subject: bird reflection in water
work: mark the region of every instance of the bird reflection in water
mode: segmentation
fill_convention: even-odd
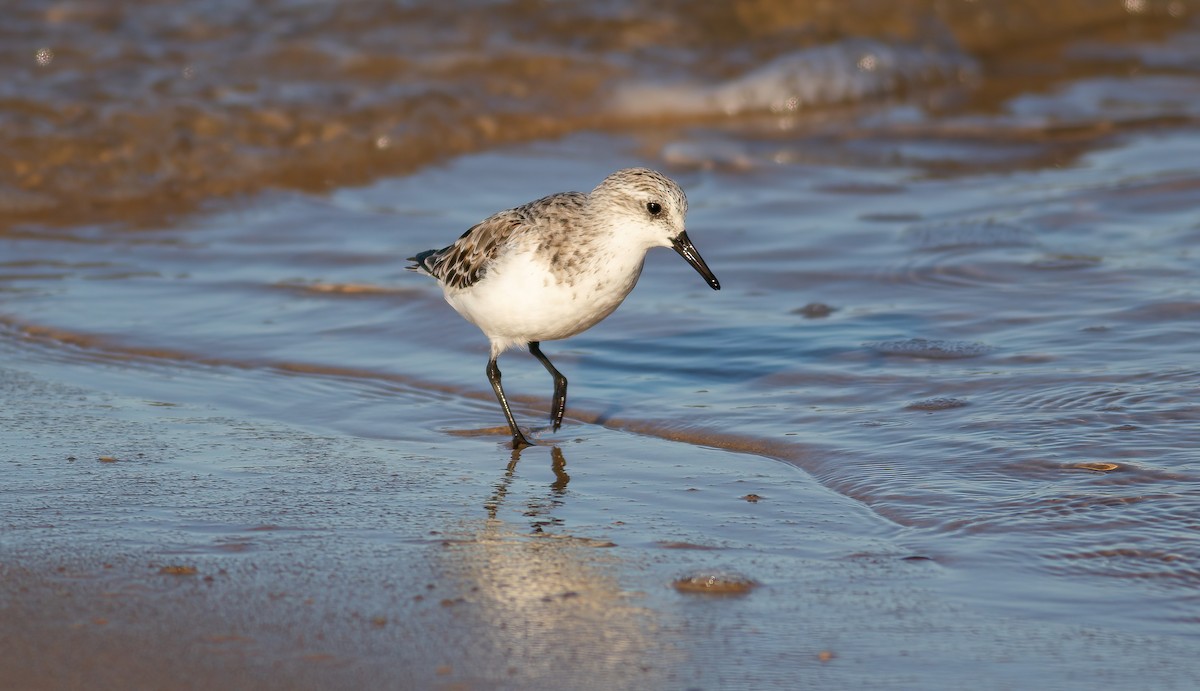
[[[551,469],[556,479],[549,486],[549,494],[544,497],[530,496],[527,502],[527,509],[523,512],[524,516],[534,519],[532,525],[534,532],[542,532],[545,526],[562,522],[549,514],[555,508],[562,505],[570,477],[566,470],[566,459],[560,447],[555,446],[550,449],[551,459]],[[521,449],[512,451],[511,459],[506,468],[504,474],[496,484],[494,494],[484,503],[489,519],[496,519],[500,509],[516,476],[515,472],[521,456]]]

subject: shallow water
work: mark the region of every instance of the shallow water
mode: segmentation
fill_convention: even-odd
[[[546,533],[616,543],[616,589],[658,588],[689,569],[735,570],[770,587],[703,611],[651,591],[647,624],[613,636],[629,641],[659,626],[692,653],[714,643],[688,627],[732,631],[758,681],[785,686],[796,666],[784,651],[800,615],[820,622],[824,642],[839,641],[838,615],[852,622],[875,675],[818,677],[828,682],[957,687],[968,670],[925,671],[889,653],[890,615],[836,592],[854,553],[889,562],[927,557],[938,575],[880,572],[922,591],[909,596],[927,634],[911,662],[955,655],[989,666],[999,688],[1045,677],[1070,687],[1069,658],[1090,640],[1108,657],[1079,664],[1111,680],[1123,663],[1151,686],[1186,688],[1200,673],[1191,658],[1155,666],[1147,652],[1191,644],[1200,621],[1200,488],[1200,259],[1199,32],[1191,3],[1060,6],[1055,19],[1033,18],[1020,3],[966,17],[930,13],[938,28],[892,25],[873,17],[800,18],[771,3],[735,3],[737,19],[669,8],[639,25],[634,2],[555,11],[489,4],[490,33],[461,18],[433,37],[417,29],[449,19],[430,6],[329,11],[327,31],[307,26],[317,9],[300,1],[241,8],[249,24],[276,28],[240,84],[224,84],[222,50],[250,41],[239,27],[190,24],[178,62],[223,96],[214,99],[176,79],[144,93],[147,119],[194,143],[154,158],[122,123],[124,82],[60,49],[49,64],[27,66],[29,88],[2,111],[8,125],[30,122],[29,103],[58,106],[68,97],[106,118],[75,120],[81,141],[115,143],[122,165],[79,165],[92,157],[43,129],[20,144],[30,168],[7,173],[9,216],[0,230],[0,348],[16,371],[116,397],[118,411],[153,401],[149,425],[204,419],[239,420],[295,445],[248,451],[258,482],[283,474],[301,495],[328,476],[374,485],[391,476],[423,525],[461,535]],[[550,380],[532,357],[510,352],[501,362],[518,417],[540,441],[508,475],[503,420],[485,380],[486,340],[444,304],[434,283],[404,270],[403,256],[447,243],[486,214],[564,188],[587,190],[611,170],[636,163],[667,170],[689,193],[689,234],[723,284],[716,294],[671,252],[653,252],[634,295],[599,327],[545,350],[572,383],[566,426],[555,435],[546,429]],[[89,534],[36,537],[45,465],[65,454],[123,455],[119,441],[34,439],[23,431],[18,448],[43,450],[5,470],[23,537],[8,548],[86,543]],[[334,511],[326,530],[353,535],[333,562],[379,570],[371,547],[420,537],[409,526],[375,518],[387,497],[336,485],[309,512]],[[236,443],[216,428],[212,453],[164,454],[147,473],[227,473],[231,482],[183,489],[187,504],[238,505]],[[134,509],[88,504],[88,510],[123,527],[101,538],[122,546],[209,543],[174,510]],[[698,653],[654,685],[735,683]],[[900,76],[862,72],[876,45],[919,52],[937,65],[899,61]],[[475,536],[460,577],[485,588],[495,552]],[[999,658],[1020,639],[1058,641],[1063,647],[1014,653],[1029,664],[1014,671],[983,651],[1000,639]],[[497,596],[475,601],[485,621],[542,617]],[[213,534],[234,534],[288,509],[283,495],[245,520],[218,519]],[[164,6],[138,17],[148,55],[176,15]],[[109,13],[61,10],[85,47]],[[830,568],[819,587],[835,602],[825,610],[787,588]],[[311,450],[314,443],[376,459],[363,468]],[[827,85],[820,98],[792,98],[795,79]],[[656,21],[701,42],[655,40]],[[109,95],[64,91],[90,74]],[[326,140],[306,138],[304,122],[339,126]],[[174,119],[183,111],[225,123],[211,130]],[[33,23],[54,9],[32,2],[18,15]],[[114,55],[115,64],[151,80],[136,66],[140,58]],[[749,620],[770,639],[752,652]],[[565,21],[582,28],[574,42],[555,32]],[[365,22],[377,26],[359,42],[346,38]],[[966,630],[992,630],[968,643],[954,642]],[[674,550],[675,542],[721,550]]]

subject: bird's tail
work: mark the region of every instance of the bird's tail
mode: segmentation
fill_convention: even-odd
[[[430,260],[441,251],[439,250],[426,250],[406,259],[414,264],[407,266],[407,270],[421,272],[429,275],[433,275],[433,267]]]

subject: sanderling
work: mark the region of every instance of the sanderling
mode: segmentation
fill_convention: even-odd
[[[422,252],[408,259],[416,263],[408,268],[437,278],[448,303],[463,317],[480,328],[491,343],[486,373],[511,429],[513,449],[531,445],[518,427],[502,389],[497,357],[510,347],[526,346],[553,377],[555,387],[550,421],[557,432],[565,412],[567,381],[540,349],[540,341],[567,338],[590,328],[615,310],[635,286],[649,248],[671,246],[718,291],[720,283],[693,246],[685,230],[686,196],[676,183],[660,173],[644,168],[629,168],[612,173],[590,193],[568,192],[555,194],[493,215],[466,231],[455,243],[442,249]]]

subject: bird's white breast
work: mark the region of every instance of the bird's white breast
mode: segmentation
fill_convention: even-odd
[[[642,269],[644,251],[598,247],[587,253],[588,259],[571,268],[569,272],[555,269],[551,262],[551,254],[528,247],[498,257],[482,280],[464,289],[445,288],[445,298],[462,316],[478,326],[493,343],[493,350],[523,345],[531,341],[554,340],[569,337],[595,325],[618,307],[635,285]]]

